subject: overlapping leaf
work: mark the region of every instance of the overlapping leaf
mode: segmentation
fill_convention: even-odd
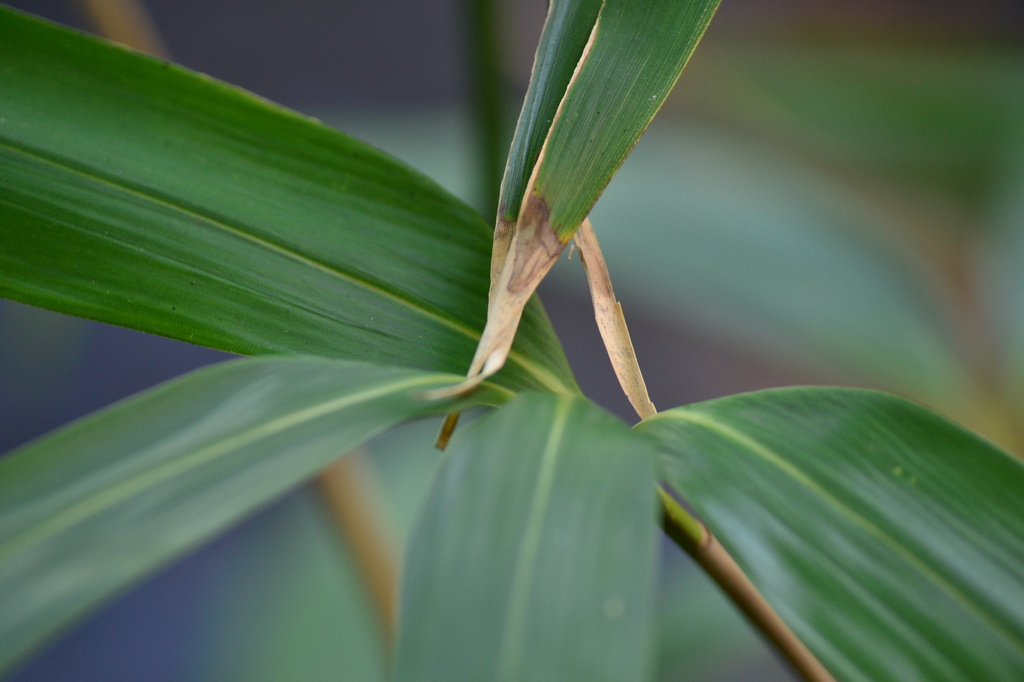
[[[552,0],[548,5],[548,14],[539,43],[529,86],[514,136],[502,183],[499,210],[499,220],[514,224],[519,215],[520,208],[533,170],[562,100],[591,33],[604,0]]]
[[[444,463],[413,538],[404,572],[396,666],[397,680],[643,680],[653,673],[653,595],[655,546],[653,444],[583,399],[526,394],[467,428]]]
[[[364,144],[238,90],[184,70],[0,8],[0,178],[0,296],[242,354],[295,353],[332,356],[428,369],[462,371],[484,322],[490,232],[479,216],[426,178]],[[533,303],[504,383],[569,391],[574,383],[542,310]]]
[[[453,390],[464,390],[500,369],[505,363],[527,301],[581,225],[608,182],[643,133],[671,90],[716,9],[719,0],[635,2],[627,0],[603,0],[581,54],[576,55],[588,20],[594,15],[595,4],[586,0],[563,0],[564,5],[552,4],[534,69],[530,92],[517,129],[503,183],[492,254],[487,322],[464,383]],[[564,82],[571,63],[574,67],[567,87]]]
[[[573,234],[667,97],[711,19],[719,0],[636,2],[625,0],[604,0],[582,54],[575,54],[581,41],[583,22],[594,14],[594,2],[562,0],[551,3],[545,34],[559,34],[561,50],[550,49],[542,37],[529,93],[517,131],[503,188],[503,212],[506,219],[518,218],[519,201],[529,202],[534,195],[548,207],[550,224],[564,243]],[[536,133],[548,126],[546,139]],[[565,73],[573,74],[566,90]]]
[[[0,461],[0,627],[0,670],[11,665],[62,627],[92,607],[306,479],[338,457],[388,427],[405,420],[453,407],[451,401],[423,401],[418,394],[451,381],[452,376],[338,361],[294,358],[239,360],[203,370],[144,393],[21,448]],[[496,399],[493,393],[474,400]]]
[[[1024,671],[1024,516],[1024,466],[1004,452],[928,410],[886,394],[852,389],[780,389],[730,397],[664,412],[638,427],[660,439],[665,452],[661,474],[687,497],[777,611],[839,680],[1016,680]]]
[[[704,32],[718,4],[718,0],[683,2],[672,0],[638,3],[627,0],[606,0],[598,19],[591,43],[565,96],[544,148],[531,191],[544,201],[550,210],[550,224],[563,240],[574,232],[663,103]]]

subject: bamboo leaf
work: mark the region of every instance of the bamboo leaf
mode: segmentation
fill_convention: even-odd
[[[570,81],[590,36],[603,0],[551,0],[548,5],[548,12],[536,54],[530,82],[509,153],[499,201],[498,230],[504,224],[511,226],[516,222],[532,171]]]
[[[452,403],[425,402],[417,396],[425,390],[450,382],[452,376],[322,359],[245,359],[215,366],[162,385],[25,446],[0,460],[0,631],[0,669],[8,668],[91,608],[290,489],[365,440],[400,421],[454,407]],[[502,394],[478,395],[473,401],[500,399]]]
[[[591,40],[566,93],[542,151],[523,211],[534,198],[547,207],[549,224],[564,243],[573,234],[667,97],[710,21],[719,0],[632,2],[628,0],[606,0],[598,17]]]
[[[540,50],[534,70],[532,94],[517,127],[517,137],[503,183],[502,200],[493,242],[487,322],[467,374],[467,380],[452,391],[466,390],[504,366],[526,304],[666,98],[714,13],[719,0],[635,2],[627,0],[604,0],[551,124],[541,117],[550,113],[550,90],[560,91],[567,65],[563,60],[572,58],[582,34],[580,26],[559,24],[565,16],[553,6],[545,33],[568,41],[562,52]],[[518,173],[521,157],[532,157],[537,130],[551,125],[532,169],[518,212],[512,215],[510,197],[523,179]],[[589,17],[590,4],[580,6],[577,22]]]
[[[238,353],[324,355],[434,370],[463,371],[484,324],[490,230],[477,214],[431,181],[367,145],[241,91],[170,65],[0,8],[0,178],[0,296],[64,312]],[[511,386],[572,390],[575,383],[541,308],[532,303],[509,372],[500,380]]]
[[[1024,535],[1024,467],[1006,453],[930,411],[888,394],[857,390],[799,388],[745,394],[667,411],[642,423],[638,430],[659,437],[663,448],[662,475],[690,501],[779,614],[839,680],[1016,680],[1024,670]]]
[[[583,399],[527,394],[465,429],[444,463],[411,542],[401,596],[396,668],[397,680],[643,680],[653,673],[653,599],[655,543],[653,445]]]

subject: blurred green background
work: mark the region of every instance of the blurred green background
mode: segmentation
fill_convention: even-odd
[[[1019,454],[1024,453],[1024,10],[1020,2],[863,2],[726,0],[664,110],[597,205],[593,217],[656,406],[665,408],[748,390],[803,383],[855,385],[889,390],[932,406]],[[361,627],[368,608],[346,548],[331,532],[317,496],[303,488],[220,540],[162,572],[87,621],[13,678],[17,680],[305,680],[381,678],[381,642]],[[479,206],[485,174],[477,149],[465,34],[474,3],[449,0],[354,0],[248,1],[150,0],[146,5],[174,60],[320,118],[395,155]],[[157,382],[227,355],[4,302],[0,304],[0,451]],[[665,680],[790,680],[790,676],[679,552],[665,546],[661,672]],[[406,426],[374,442],[360,463],[397,553],[438,457],[431,448],[436,423]],[[586,394],[629,421],[633,418],[603,354],[579,262],[563,260],[540,292]],[[497,90],[507,98],[504,123],[510,136],[545,12],[542,0],[497,3],[501,29],[493,39],[505,69]],[[94,29],[84,3],[56,0],[7,4],[85,30]]]

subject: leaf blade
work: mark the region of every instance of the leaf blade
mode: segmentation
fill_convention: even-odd
[[[1024,523],[1017,509],[1024,490],[1024,468],[1005,453],[929,411],[883,393],[840,389],[780,389],[722,399],[663,413],[639,428],[660,438],[666,450],[662,475],[682,490],[773,606],[834,674],[843,680],[928,679],[999,679],[1024,670],[1024,573],[1015,559],[1024,551],[1019,530]]]
[[[548,207],[550,224],[564,243],[573,234],[662,105],[711,20],[720,0],[704,0],[682,3],[669,0],[650,3],[636,3],[625,0],[606,0],[598,17],[592,41],[562,102],[543,149],[530,192]]]
[[[466,429],[451,450],[424,511],[407,560],[402,594],[396,668],[396,679],[429,679],[444,670],[445,679],[644,679],[652,673],[652,592],[655,545],[653,481],[648,441],[631,437],[622,424],[583,401],[527,394]]]
[[[419,174],[366,145],[239,90],[5,9],[0,24],[0,62],[6,71],[0,125],[0,170],[6,181],[0,205],[0,296],[242,354],[314,354],[445,371],[461,370],[483,328],[489,230],[470,208]],[[522,343],[506,376],[512,385],[573,391],[574,382],[541,309],[533,303]]]
[[[633,3],[626,0],[604,0],[551,124],[538,117],[550,112],[549,106],[560,89],[586,25],[566,27],[560,7],[551,6],[543,38],[565,39],[570,43],[563,53],[545,51],[543,43],[531,79],[531,93],[518,123],[509,166],[503,180],[502,199],[493,240],[487,322],[464,382],[452,390],[466,390],[504,366],[525,306],[668,95],[717,6],[719,0],[700,0],[694,3],[663,2]],[[513,218],[509,206],[528,168],[515,165],[532,153],[538,131],[549,128],[535,163],[530,167],[525,193]],[[583,1],[563,6],[581,9],[580,18],[589,17]]]
[[[511,146],[502,183],[499,204],[499,220],[514,224],[518,216],[531,173],[583,51],[602,5],[602,0],[552,0],[537,49],[529,85]]]
[[[194,373],[141,394],[14,451],[0,461],[0,590],[5,606],[0,616],[0,668],[9,667],[57,630],[104,599],[304,480],[339,456],[397,422],[451,408],[452,404],[423,402],[416,394],[451,381],[451,376],[321,359],[281,359],[237,360]]]

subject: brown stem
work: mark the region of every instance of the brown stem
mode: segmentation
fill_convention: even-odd
[[[333,522],[351,552],[366,585],[378,616],[385,642],[390,642],[395,628],[396,612],[396,571],[392,548],[385,542],[382,525],[375,511],[373,501],[367,493],[368,482],[359,453],[353,453],[343,458],[321,473],[315,480],[315,486]]]
[[[707,528],[684,510],[674,498],[662,489],[658,489],[663,511],[663,527],[667,535],[696,561],[741,611],[748,620],[776,649],[798,675],[809,682],[835,682],[833,677],[788,627],[757,590],[733,559],[717,541]]]
[[[135,0],[77,0],[93,25],[97,34],[141,52],[165,59],[169,58],[169,53],[155,25],[142,2]]]

